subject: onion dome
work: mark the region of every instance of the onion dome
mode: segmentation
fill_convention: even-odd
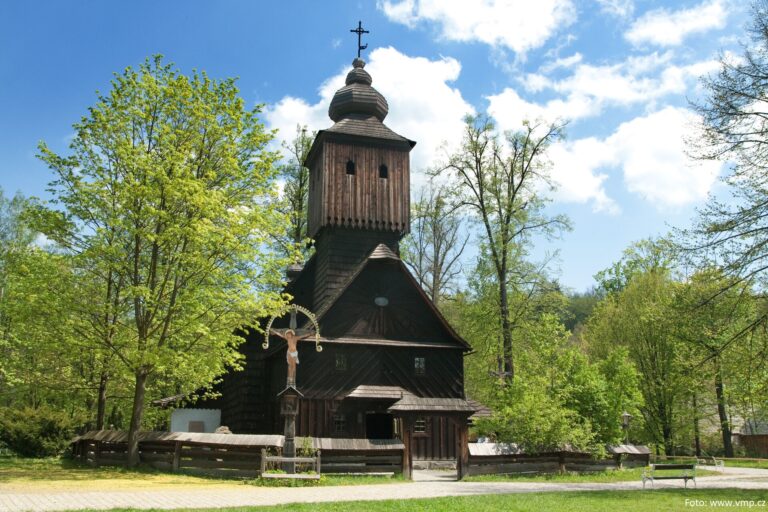
[[[347,74],[346,85],[336,92],[330,105],[328,115],[335,123],[349,116],[374,116],[380,121],[384,120],[388,112],[388,105],[386,100],[375,88],[371,87],[372,79],[369,73],[364,70],[365,62],[357,57],[352,63],[353,69]]]

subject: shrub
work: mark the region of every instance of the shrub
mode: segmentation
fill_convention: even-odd
[[[28,457],[43,457],[60,455],[68,446],[74,434],[74,425],[72,419],[66,414],[48,407],[31,408],[27,407],[22,409],[4,408],[0,409],[0,441],[18,455]]]

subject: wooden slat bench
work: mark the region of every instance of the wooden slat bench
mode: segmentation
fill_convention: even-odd
[[[686,489],[688,480],[692,480],[696,488],[695,472],[696,470],[696,464],[652,464],[645,469],[642,476],[643,488],[645,489],[646,482],[650,481],[653,489],[654,487],[654,480],[682,479]],[[667,472],[675,472],[673,475]]]
[[[710,465],[714,466],[716,470],[722,473],[724,470],[724,459],[718,459],[713,456],[708,458],[698,458],[698,465]]]

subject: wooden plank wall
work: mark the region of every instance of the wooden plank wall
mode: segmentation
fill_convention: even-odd
[[[410,200],[410,180],[409,155],[407,150],[382,146],[332,142],[324,142],[323,153],[311,171],[309,201],[309,233],[312,238],[322,226],[337,226],[395,231],[405,233],[409,231]],[[346,164],[349,159],[355,162],[356,170],[354,176],[346,173]],[[388,167],[388,175],[386,179],[379,177],[379,167],[382,163]]]
[[[384,243],[395,253],[399,253],[399,241],[402,235],[393,231],[350,229],[331,227],[325,229],[316,241],[316,261],[314,291],[312,308],[316,309],[321,306],[325,299],[332,295],[337,290],[347,283],[350,276],[378,245]]]
[[[427,434],[413,434],[413,456],[414,460],[456,460],[456,442],[455,429],[453,424],[448,418],[442,417],[426,417],[427,425]]]
[[[535,473],[551,473],[569,471],[585,472],[613,470],[618,468],[617,460],[611,459],[593,459],[587,454],[577,454],[568,452],[534,455],[470,455],[467,475],[498,474]]]
[[[233,445],[214,445],[170,440],[139,442],[140,462],[165,471],[182,471],[186,473],[236,477],[256,477],[260,472],[262,448],[273,454],[280,452],[278,447]],[[322,451],[321,473],[401,473],[403,464],[403,448],[394,448],[383,450],[356,449],[348,447],[340,450],[328,449]],[[127,445],[123,443],[112,443],[90,440],[80,440],[73,448],[73,452],[79,460],[94,466],[125,466],[127,459]]]
[[[741,442],[745,448],[748,455],[752,457],[768,457],[768,435],[740,435]]]

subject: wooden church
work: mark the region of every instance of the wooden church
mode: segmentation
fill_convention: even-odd
[[[300,393],[295,435],[334,438],[403,439],[413,459],[454,460],[466,450],[466,418],[474,412],[464,395],[463,357],[471,347],[452,329],[406,268],[399,256],[399,242],[409,231],[410,199],[410,152],[416,143],[394,132],[383,123],[388,111],[387,101],[375,88],[362,60],[358,56],[346,78],[346,85],[337,91],[328,109],[333,126],[318,133],[304,163],[310,170],[308,214],[309,236],[315,240],[315,253],[304,266],[289,269],[287,290],[295,303],[315,313],[320,329],[322,352],[317,352],[313,343],[299,341],[296,386]],[[227,374],[219,387],[222,397],[203,406],[221,409],[221,423],[236,433],[283,433],[278,394],[286,387],[286,342],[272,335],[268,349],[262,349],[263,335],[252,334],[241,347],[246,359],[245,371]]]

